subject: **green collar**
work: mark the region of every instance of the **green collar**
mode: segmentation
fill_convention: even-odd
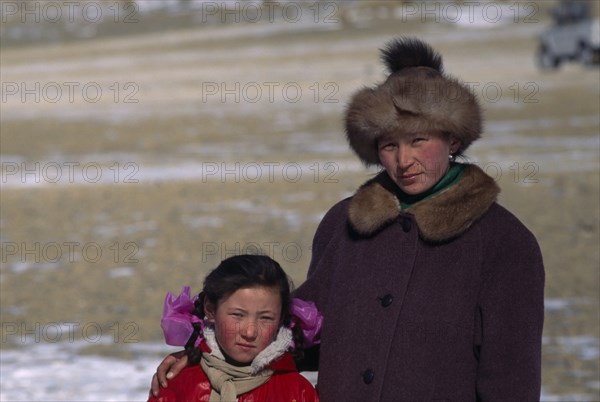
[[[412,195],[404,193],[402,190],[398,189],[397,194],[402,210],[406,210],[419,202],[432,197],[449,187],[450,187],[460,181],[464,173],[464,165],[457,163],[451,163],[449,170],[432,188],[420,194]]]

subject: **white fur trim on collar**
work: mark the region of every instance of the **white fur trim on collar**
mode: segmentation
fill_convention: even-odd
[[[253,374],[256,374],[265,368],[273,361],[282,355],[291,347],[292,341],[292,330],[283,326],[279,330],[276,339],[254,358],[251,364]]]
[[[283,326],[279,330],[275,340],[255,357],[251,364],[252,371],[252,375],[255,375],[264,369],[273,361],[285,353],[292,346],[292,330]],[[214,326],[207,326],[203,330],[205,341],[211,350],[210,354],[222,360],[226,360],[217,342],[215,332]]]
[[[206,325],[203,331],[203,336],[204,334],[205,341],[211,350],[210,355],[214,356],[222,360],[226,360],[217,342],[215,333],[214,326]]]

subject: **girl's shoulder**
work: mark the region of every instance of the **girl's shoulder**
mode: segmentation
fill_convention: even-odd
[[[318,401],[316,390],[310,381],[298,372],[292,354],[287,352],[271,364],[271,368],[274,372],[273,376],[265,385],[264,391],[269,395],[278,395],[283,398],[280,400],[312,401]]]
[[[306,378],[296,371],[277,372],[263,385],[247,394],[248,399],[240,398],[239,402],[253,401],[257,400],[264,401],[290,402],[294,401],[299,402],[319,402],[317,393],[313,385]]]
[[[170,380],[167,388],[161,388],[158,398],[150,397],[149,402],[154,402],[158,401],[165,402],[184,400],[199,400],[210,395],[210,387],[207,376],[199,365],[185,367],[177,376]],[[205,386],[199,386],[199,384],[205,384]]]

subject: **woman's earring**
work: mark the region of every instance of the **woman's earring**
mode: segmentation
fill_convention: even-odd
[[[451,154],[449,154],[449,160],[450,162],[454,162],[455,160],[455,155]]]

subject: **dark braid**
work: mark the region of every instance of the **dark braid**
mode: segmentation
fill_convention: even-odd
[[[192,323],[194,329],[192,334],[187,342],[185,346],[185,351],[187,355],[189,360],[189,364],[194,365],[199,364],[201,356],[200,348],[195,346],[196,341],[202,333],[202,329],[200,323]],[[202,291],[198,296],[198,298],[195,302],[195,308],[193,314],[200,319],[204,319],[204,295]]]

